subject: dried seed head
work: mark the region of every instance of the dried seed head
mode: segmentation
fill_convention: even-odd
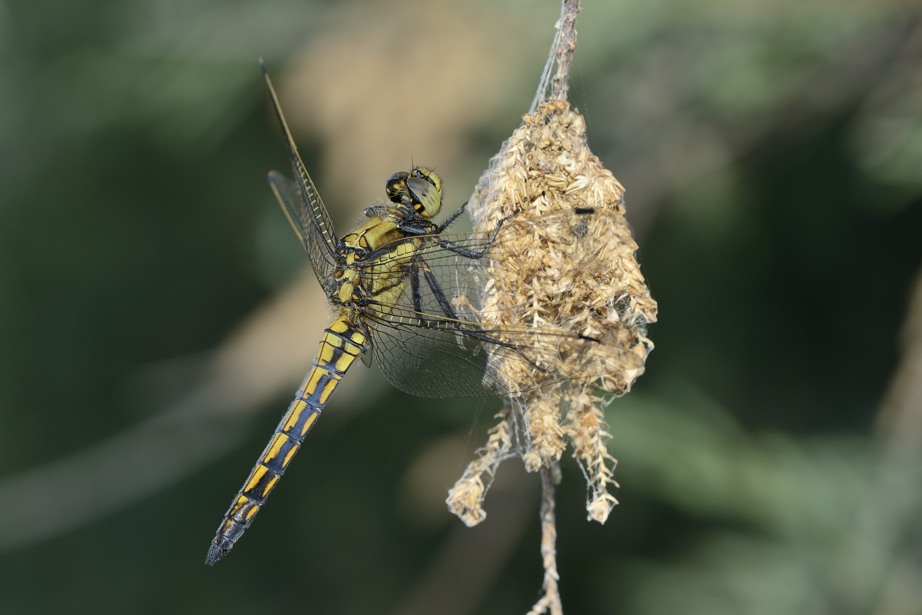
[[[559,331],[559,338],[536,334],[534,347],[529,349],[531,364],[498,352],[488,358],[490,377],[509,390],[521,389],[521,382],[535,385],[509,400],[523,418],[524,445],[523,459],[530,472],[557,462],[569,441],[590,482],[589,517],[603,522],[616,501],[609,493],[614,462],[605,445],[608,436],[600,407],[600,395],[613,396],[624,394],[644,369],[645,360],[653,345],[646,336],[646,325],[656,320],[657,310],[635,258],[636,246],[624,216],[623,187],[588,149],[584,119],[564,101],[558,100],[539,106],[507,140],[480,181],[468,206],[478,231],[489,232],[505,217],[500,238],[491,250],[489,276],[482,291],[482,319],[491,330]]]
[[[478,524],[486,518],[486,513],[483,507],[483,500],[493,481],[497,469],[501,462],[512,455],[513,441],[513,427],[510,421],[511,409],[505,408],[495,416],[501,420],[489,431],[487,443],[475,452],[475,458],[467,467],[463,475],[449,492],[446,502],[450,511],[457,516],[467,525],[471,527]]]

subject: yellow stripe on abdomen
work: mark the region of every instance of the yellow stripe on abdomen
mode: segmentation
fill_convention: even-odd
[[[365,348],[365,337],[346,317],[339,317],[326,328],[311,370],[279,424],[269,443],[227,512],[210,547],[205,563],[212,565],[225,556],[248,527],[289,464],[347,370]]]

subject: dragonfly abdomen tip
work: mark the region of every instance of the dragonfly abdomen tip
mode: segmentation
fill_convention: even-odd
[[[205,564],[209,566],[213,566],[223,558],[230,550],[223,548],[216,544],[212,544],[209,549],[208,553],[206,557]]]

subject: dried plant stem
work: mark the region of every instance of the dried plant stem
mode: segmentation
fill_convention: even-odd
[[[540,472],[542,488],[542,501],[540,513],[542,538],[541,543],[541,551],[544,567],[543,596],[526,615],[541,615],[545,613],[552,615],[563,615],[562,602],[560,597],[558,585],[559,577],[557,570],[556,555],[556,529],[555,506],[556,477],[560,469],[556,466],[542,468]]]
[[[550,100],[566,100],[569,86],[569,72],[572,56],[576,46],[576,32],[575,28],[576,18],[580,10],[580,0],[565,0],[562,4],[562,18],[558,26],[560,34],[558,44],[554,52],[557,64],[557,71],[551,86]]]
[[[569,71],[573,53],[576,47],[576,34],[575,26],[577,15],[581,10],[580,5],[580,0],[562,0],[561,16],[556,25],[557,30],[535,95],[528,113],[533,113],[539,105],[552,100],[566,100],[569,86]],[[555,62],[557,69],[552,81],[550,76]]]
[[[509,331],[508,345],[487,348],[487,378],[508,394],[509,413],[500,416],[501,421],[448,497],[448,507],[468,525],[479,523],[485,516],[481,503],[499,462],[515,454],[521,457],[527,471],[540,473],[543,494],[541,509],[541,552],[544,571],[543,594],[528,615],[562,615],[556,558],[555,475],[568,444],[585,473],[589,489],[587,509],[590,519],[604,523],[617,501],[611,492],[617,486],[613,476],[615,461],[606,448],[610,437],[599,404],[626,393],[644,370],[644,362],[654,344],[646,337],[647,325],[656,321],[656,306],[637,263],[635,243],[625,219],[624,188],[588,148],[585,120],[567,101],[570,67],[576,44],[575,22],[580,9],[579,0],[563,0],[556,33],[530,112],[492,158],[467,206],[476,231],[487,235],[502,223],[502,240],[492,244],[480,294],[479,311],[486,330],[493,331],[500,342]],[[525,363],[502,349],[516,347],[524,322],[536,328]]]

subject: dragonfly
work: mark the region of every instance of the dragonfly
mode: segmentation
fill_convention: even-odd
[[[446,229],[464,212],[466,202],[441,223],[433,221],[443,205],[442,178],[432,169],[420,166],[393,174],[385,183],[387,202],[366,208],[364,223],[339,238],[323,201],[300,156],[265,66],[262,71],[287,147],[294,176],[292,181],[274,170],[268,174],[269,184],[305,250],[335,315],[323,332],[312,366],[261,455],[224,516],[207,553],[206,564],[213,565],[225,557],[248,528],[296,454],[347,371],[360,356],[367,365],[374,359],[391,383],[408,393],[430,397],[456,397],[504,394],[529,383],[511,384],[488,369],[488,358],[497,355],[553,376],[554,366],[538,359],[566,338],[588,344],[598,341],[574,332],[529,328],[497,330],[484,323],[477,309],[476,285],[484,283],[479,274],[489,261],[488,253],[509,218],[504,218],[488,233],[446,233]],[[543,344],[543,355],[535,349]]]

